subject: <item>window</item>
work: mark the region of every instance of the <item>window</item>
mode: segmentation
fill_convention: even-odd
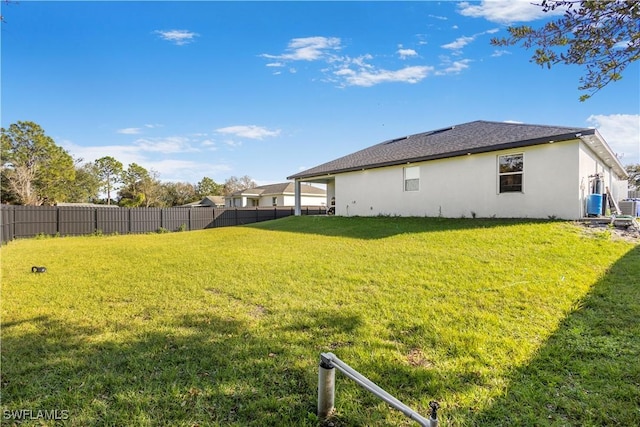
[[[420,167],[404,167],[404,191],[419,191]]]
[[[499,189],[499,193],[516,192],[523,192],[523,175],[524,157],[522,153],[518,154],[514,154],[499,156],[498,161]]]
[[[277,206],[277,197],[272,197],[272,206]]]

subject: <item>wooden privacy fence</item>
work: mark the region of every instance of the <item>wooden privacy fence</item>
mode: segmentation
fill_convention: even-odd
[[[141,208],[28,206],[0,205],[1,221],[1,242],[5,243],[14,239],[32,237],[40,235],[85,235],[97,233],[110,234],[146,233],[164,230],[170,231],[193,230],[249,224],[295,215],[295,207],[215,208],[204,207],[186,208]],[[300,212],[304,215],[326,214],[326,207],[303,207]]]

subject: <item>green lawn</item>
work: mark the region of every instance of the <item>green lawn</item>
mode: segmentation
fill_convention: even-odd
[[[566,222],[464,219],[291,217],[254,225],[169,234],[51,238],[14,241],[2,247],[2,372],[1,387],[2,423],[13,424],[8,411],[29,410],[32,419],[21,425],[40,425],[38,411],[64,411],[56,425],[161,426],[316,426],[317,384],[319,353],[331,352],[426,417],[430,400],[439,400],[442,426],[565,426],[640,425],[640,245],[610,239],[608,232],[586,235],[580,227]],[[337,372],[335,426],[407,426],[416,425]],[[33,265],[48,267],[45,274],[30,273]]]

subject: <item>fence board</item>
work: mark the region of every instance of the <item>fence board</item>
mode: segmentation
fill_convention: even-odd
[[[281,218],[296,214],[293,207],[244,208],[226,208],[222,209],[201,207],[195,208],[137,208],[75,207],[68,206],[62,207],[32,206],[0,205],[1,216],[0,236],[2,243],[18,238],[33,237],[40,234],[53,235],[81,235],[92,234],[97,231],[106,234],[120,233],[118,234],[156,232],[162,227],[173,232],[181,229],[192,230],[241,225]],[[304,215],[326,214],[326,209],[322,207],[304,208],[300,211]]]
[[[0,212],[0,219],[1,223],[0,234],[1,232],[0,239],[3,243],[14,239],[13,230],[14,221],[13,217],[14,215],[14,211],[9,209],[2,209]]]
[[[36,206],[16,206],[14,228],[14,237],[18,238],[25,237],[33,237],[39,234],[54,235],[58,232],[58,226],[57,219],[58,211],[56,207]]]
[[[130,233],[142,233],[158,231],[161,227],[161,213],[162,209],[158,208],[134,208],[130,210]]]
[[[60,207],[58,210],[58,233],[63,236],[70,235],[82,235],[91,234],[96,230],[95,209],[84,207]]]
[[[191,223],[190,230],[199,230],[207,228],[213,223],[215,210],[211,208],[198,207],[196,208],[190,208],[191,220],[190,225]]]
[[[182,228],[185,230],[189,230],[189,213],[190,209],[184,208],[166,208],[162,210],[162,224],[161,226],[165,229],[172,231],[177,231]]]
[[[97,218],[96,223],[96,230],[106,234],[126,234],[130,232],[129,219],[129,213],[130,209],[124,208],[96,208],[96,214]]]

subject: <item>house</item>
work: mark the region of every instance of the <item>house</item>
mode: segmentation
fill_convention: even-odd
[[[61,207],[70,207],[103,208],[119,208],[119,205],[115,204],[108,205],[106,204],[84,203],[57,202],[54,206]]]
[[[225,208],[225,203],[224,196],[206,196],[200,201],[190,203],[180,206],[183,207],[204,207]]]
[[[294,182],[286,182],[282,183],[260,186],[235,192],[230,195],[225,197],[225,207],[254,207],[295,206],[295,187]],[[309,184],[300,184],[298,188],[299,194],[299,202],[298,206],[326,206],[326,190]]]
[[[589,202],[594,202],[595,207],[604,211],[606,194],[617,201],[626,197],[628,175],[604,139],[596,129],[483,121],[471,122],[389,140],[290,176],[297,186],[307,183],[326,183],[328,200],[335,199],[335,214],[343,216],[372,216],[383,215],[445,217],[560,218],[575,219],[587,216]]]

